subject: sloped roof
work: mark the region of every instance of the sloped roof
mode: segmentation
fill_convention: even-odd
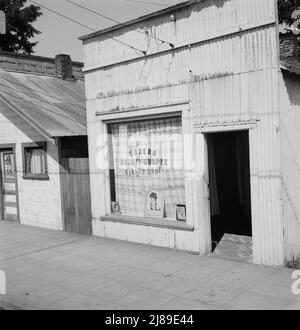
[[[12,72],[0,71],[0,102],[4,103],[21,116],[32,124],[46,135],[51,138],[67,136],[80,136],[87,135],[85,102],[84,81],[71,81],[63,80],[53,77],[30,74],[25,74]]]

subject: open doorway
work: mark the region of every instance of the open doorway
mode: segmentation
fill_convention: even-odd
[[[249,131],[237,131],[239,132],[219,133],[207,134],[209,168],[211,216],[212,250],[214,251],[226,234],[237,236],[248,237],[252,237],[251,200],[250,175],[249,144]]]

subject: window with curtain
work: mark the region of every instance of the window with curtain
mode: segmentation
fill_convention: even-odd
[[[46,152],[45,147],[41,146],[25,146],[24,149],[24,177],[37,178],[48,178],[47,161]]]
[[[152,217],[170,220],[177,220],[176,209],[185,207],[185,185],[184,172],[182,126],[181,117],[158,119],[112,124],[108,126],[110,146],[110,160],[112,212],[116,212],[123,215],[143,217]]]

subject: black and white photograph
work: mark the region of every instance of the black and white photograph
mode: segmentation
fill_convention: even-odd
[[[176,205],[176,211],[175,209],[176,215],[176,220],[181,221],[186,221],[186,206],[184,205]]]
[[[146,195],[145,206],[145,217],[147,217],[151,218],[151,217],[163,219],[164,211],[164,200],[163,193],[160,191],[156,190],[152,190]]]
[[[99,311],[98,325],[105,327],[157,328],[167,326],[200,328],[204,311],[255,310],[300,310],[300,0],[0,0],[0,311],[83,310]]]

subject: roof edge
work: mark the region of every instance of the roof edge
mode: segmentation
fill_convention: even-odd
[[[2,93],[0,93],[0,99],[3,102],[11,109],[30,125],[46,138],[46,139],[51,140],[53,137],[41,127],[36,123],[29,118],[21,109],[13,104],[2,95]]]
[[[189,1],[182,2],[178,4],[171,6],[161,10],[157,11],[151,13],[128,21],[123,23],[118,24],[108,28],[104,29],[82,36],[78,38],[79,40],[83,41],[103,35],[107,34],[111,32],[119,30],[123,28],[128,27],[137,23],[149,20],[155,17],[170,13],[170,12],[175,11],[180,9],[194,4],[198,2],[202,2],[204,0],[187,0]]]
[[[47,62],[55,63],[55,58],[46,57],[35,55],[24,54],[11,52],[5,51],[0,51],[0,57],[1,55],[14,58],[26,59],[30,60],[31,59],[36,61]],[[83,62],[73,61],[72,60],[72,64],[75,66],[83,67],[84,66]]]

